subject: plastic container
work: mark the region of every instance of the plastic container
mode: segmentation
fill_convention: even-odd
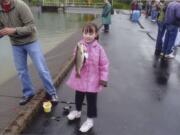
[[[43,106],[44,112],[48,113],[51,112],[52,104],[50,101],[46,101],[48,102],[43,102]]]

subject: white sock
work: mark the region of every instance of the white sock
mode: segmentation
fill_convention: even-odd
[[[94,122],[93,118],[87,118],[87,122],[88,121],[93,123]]]

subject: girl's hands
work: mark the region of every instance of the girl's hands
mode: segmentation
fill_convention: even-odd
[[[100,79],[100,83],[99,81],[100,85],[102,85],[103,87],[107,87],[107,81],[101,80]]]
[[[81,78],[80,74],[76,73],[76,77],[79,78]]]

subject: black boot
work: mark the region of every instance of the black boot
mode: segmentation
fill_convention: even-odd
[[[24,105],[28,103],[34,96],[35,95],[32,95],[27,97],[23,96],[19,103],[19,105]]]
[[[160,56],[161,52],[161,50],[155,49],[154,55],[156,56]]]
[[[51,101],[54,105],[58,104],[59,100],[58,96],[55,94],[51,96]]]

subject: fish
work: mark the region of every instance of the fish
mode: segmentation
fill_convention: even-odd
[[[86,59],[85,56],[85,52],[84,45],[82,43],[78,43],[76,51],[75,60],[75,67],[76,71],[76,75],[79,79],[81,77],[80,74],[82,68],[84,64]]]

